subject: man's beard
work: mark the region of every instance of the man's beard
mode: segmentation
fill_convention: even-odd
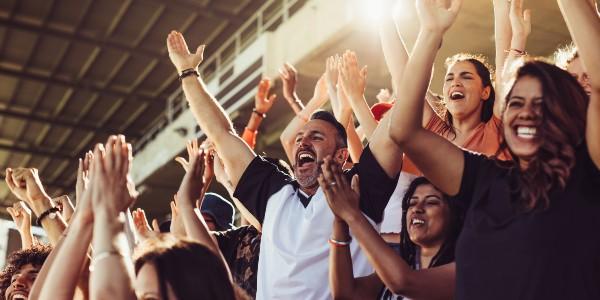
[[[317,186],[318,184],[318,180],[317,180],[320,173],[320,166],[318,166],[315,170],[315,171],[309,174],[303,173],[305,174],[300,174],[296,173],[296,179],[301,188],[312,188]]]

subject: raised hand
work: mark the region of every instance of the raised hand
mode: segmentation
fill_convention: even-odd
[[[176,199],[177,201],[177,206],[181,207],[185,209],[192,208],[197,200],[203,198],[204,184],[204,167],[205,155],[204,151],[198,151],[197,148],[189,153],[189,164],[185,175],[178,190]]]
[[[155,218],[152,223],[152,227],[151,229],[144,210],[140,208],[137,209],[132,211],[132,217],[136,231],[140,239],[146,239],[150,237],[154,234],[158,234],[160,231],[158,227],[158,223]]]
[[[326,63],[326,72],[325,70],[327,85],[329,89],[335,89],[337,86],[338,82],[339,68],[340,60],[341,60],[340,56],[336,54],[335,56],[331,56],[327,58]]]
[[[347,51],[343,54],[339,68],[340,70],[340,81],[345,93],[348,97],[363,97],[365,91],[366,85],[367,71],[367,67],[365,66],[361,69],[359,69],[358,59],[355,53],[351,51]]]
[[[421,30],[437,32],[443,34],[454,22],[462,4],[462,0],[417,0],[417,6],[416,4],[417,12],[421,25]],[[448,8],[447,2],[451,2]]]
[[[65,221],[65,222],[69,223],[72,216],[74,212],[74,207],[70,199],[67,195],[63,195],[52,199],[53,204],[58,207],[59,207],[62,215]]]
[[[264,78],[259,82],[257,92],[255,96],[255,107],[256,111],[262,114],[266,114],[270,110],[276,99],[276,94],[268,95],[271,87],[271,82],[269,78]]]
[[[31,211],[23,201],[19,201],[14,203],[12,207],[8,207],[7,210],[14,222],[16,227],[20,233],[27,233],[27,234],[31,233]]]
[[[283,94],[285,99],[291,104],[293,109],[295,107],[295,103],[299,100],[296,91],[296,87],[298,79],[297,76],[297,72],[295,68],[289,63],[285,63],[279,71],[280,77],[282,81],[283,85]],[[298,113],[298,111],[295,112]]]
[[[125,137],[121,135],[117,136],[114,135],[109,137],[105,145],[97,144],[94,151],[94,160],[90,172],[90,187],[89,191],[92,205],[94,209],[94,213],[100,212],[115,216],[124,211],[134,202],[137,196],[137,192],[132,189],[128,176],[132,160],[132,149],[130,144],[126,143]]]
[[[171,214],[170,232],[176,236],[180,238],[185,237],[186,233],[182,218],[179,212],[176,202],[178,201],[178,197],[176,193],[174,196],[174,200],[170,202]]]
[[[526,40],[531,32],[531,10],[527,9],[523,11],[523,4],[524,0],[512,0],[510,10],[509,17],[512,29],[512,33],[511,48],[516,50],[525,51],[525,46]]]
[[[31,211],[23,201],[19,201],[14,203],[12,207],[8,207],[7,210],[13,220],[21,238],[22,249],[30,248],[33,244],[33,236],[31,230]]]
[[[186,144],[187,154],[188,152],[188,158],[190,158],[194,152],[198,152],[199,150],[199,146],[198,142],[195,138],[194,140],[188,140]],[[189,169],[189,161],[182,157],[179,156],[175,158],[175,161],[179,163],[183,168],[187,173]]]
[[[359,201],[360,197],[358,175],[355,174],[350,185],[342,172],[341,167],[332,160],[330,156],[325,158],[321,167],[322,171],[318,179],[319,184],[325,195],[329,206],[336,217],[345,221],[347,221],[358,213],[360,215]]]
[[[79,164],[77,173],[76,188],[76,201],[79,202],[85,190],[89,184],[89,171],[91,164],[93,160],[93,154],[91,151],[87,151],[83,159],[79,158]]]
[[[196,69],[203,60],[205,45],[201,45],[197,48],[195,53],[190,53],[188,47],[184,38],[182,34],[176,31],[171,31],[167,38],[167,46],[169,57],[179,73],[187,69]]]
[[[28,204],[36,215],[37,217],[46,210],[50,205],[50,198],[45,191],[38,174],[38,170],[34,168],[14,168],[16,169],[7,168],[6,171],[5,180],[10,190],[18,199],[23,201]]]

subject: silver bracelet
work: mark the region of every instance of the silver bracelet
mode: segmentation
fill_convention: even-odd
[[[123,256],[119,251],[115,250],[106,250],[108,251],[103,251],[99,253],[94,255],[90,264],[89,270],[92,272],[94,268],[94,264],[95,266],[99,261],[103,260],[112,256],[117,256],[121,257]]]
[[[351,238],[347,241],[339,241],[332,238],[330,238],[329,241],[329,243],[335,246],[349,246],[351,244],[352,240],[352,238]]]

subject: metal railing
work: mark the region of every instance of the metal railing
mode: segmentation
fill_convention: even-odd
[[[233,64],[236,57],[256,40],[264,32],[276,30],[281,24],[285,22],[309,0],[267,0],[257,11],[254,15],[241,25],[239,29],[227,40],[207,59],[203,61],[199,69],[201,75],[205,82],[208,83],[213,80],[219,80],[218,85],[219,89],[230,83],[237,76],[231,76],[232,68]],[[167,107],[163,117],[141,137],[134,147],[134,152],[140,151],[183,112],[188,109],[187,102],[184,97],[182,89],[179,88],[171,94],[167,100]]]

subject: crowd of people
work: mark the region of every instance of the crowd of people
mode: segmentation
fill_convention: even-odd
[[[171,205],[169,222],[148,221],[142,209],[132,209],[138,195],[129,175],[132,165],[132,148],[123,135],[111,136],[79,160],[74,206],[68,197],[51,198],[45,191],[36,168],[6,169],[6,184],[20,201],[8,210],[21,236],[22,249],[11,254],[0,276],[0,299],[455,299],[600,299],[600,179],[600,15],[594,0],[557,0],[574,44],[557,52],[555,61],[529,57],[525,45],[531,30],[531,11],[522,9],[524,0],[494,0],[496,74],[482,56],[462,52],[447,59],[442,94],[429,91],[433,63],[443,43],[444,33],[453,25],[463,0],[416,0],[413,9],[421,24],[415,41],[401,35],[402,16],[388,16],[382,23],[379,33],[393,91],[382,91],[372,108],[365,99],[367,73],[352,50],[328,58],[311,100],[304,104],[295,91],[297,71],[288,63],[280,69],[284,97],[295,114],[280,137],[288,162],[254,153],[259,126],[276,100],[270,79],[260,80],[251,117],[241,136],[235,130],[227,114],[206,87],[197,69],[203,58],[204,45],[190,53],[183,34],[172,30],[166,41],[170,59],[178,73],[188,106],[207,139],[201,143],[195,139],[187,144],[187,157],[176,158],[186,172]],[[45,231],[50,244],[45,246],[31,235],[32,217]],[[214,178],[227,189],[231,203],[222,196],[207,191]],[[234,205],[240,213],[244,225],[234,227]],[[322,109],[329,101],[332,112]]]

